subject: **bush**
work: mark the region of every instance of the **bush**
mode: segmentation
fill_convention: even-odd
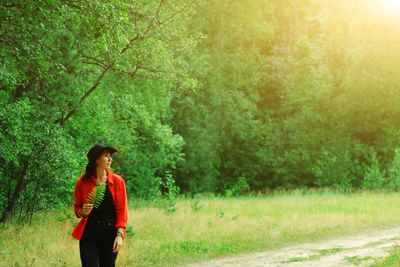
[[[315,184],[320,187],[350,188],[353,177],[351,170],[354,163],[353,163],[351,159],[350,152],[345,150],[341,152],[338,151],[332,152],[328,150],[324,149],[321,154],[320,158],[316,162],[312,169],[315,177]]]
[[[396,189],[400,188],[400,149],[396,148],[394,152],[395,152],[395,154],[391,163],[389,164],[388,169],[388,178],[385,187],[391,189]]]
[[[225,191],[225,196],[229,198],[245,194],[246,193],[250,190],[250,186],[249,186],[245,177],[239,177],[236,183],[230,188]]]
[[[370,152],[370,165],[366,166],[366,170],[364,178],[362,184],[362,188],[367,189],[379,189],[384,187],[385,181],[385,171],[381,169],[380,163],[376,153],[373,149]]]

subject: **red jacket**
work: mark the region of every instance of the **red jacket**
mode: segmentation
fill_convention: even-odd
[[[108,180],[108,185],[112,195],[116,214],[116,223],[115,228],[122,228],[126,229],[127,223],[127,199],[125,183],[122,177],[112,173],[107,170]],[[94,177],[90,177],[92,178],[86,180],[78,179],[74,192],[75,200],[74,207],[75,215],[80,218],[77,213],[79,209],[83,208],[83,204],[87,204],[86,201],[90,192],[96,185]],[[72,232],[72,236],[77,239],[80,240],[84,231],[87,222],[88,216],[84,216]]]

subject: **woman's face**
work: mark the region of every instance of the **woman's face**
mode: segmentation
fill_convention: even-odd
[[[103,151],[97,160],[96,163],[98,168],[107,169],[107,170],[110,169],[111,164],[112,160],[111,153],[108,151]]]

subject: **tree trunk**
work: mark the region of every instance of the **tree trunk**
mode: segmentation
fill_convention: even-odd
[[[18,180],[18,182],[13,194],[12,197],[8,203],[8,205],[3,214],[1,220],[0,218],[0,222],[4,222],[5,221],[12,216],[13,213],[15,208],[16,204],[21,192],[24,185],[27,172],[28,168],[28,162],[25,162],[22,172]]]

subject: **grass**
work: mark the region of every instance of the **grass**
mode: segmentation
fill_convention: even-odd
[[[309,261],[313,261],[319,259],[323,256],[324,256],[337,253],[345,250],[349,250],[349,248],[333,248],[329,249],[324,249],[316,250],[317,254],[314,254],[307,257],[299,257],[291,258],[287,260],[283,261],[280,262],[282,263],[300,262]]]
[[[392,249],[391,248],[390,254],[388,257],[381,259],[374,259],[375,263],[369,266],[374,267],[398,267],[400,266],[400,246],[397,246]]]
[[[332,248],[330,249],[323,249],[319,250],[320,255],[323,256],[337,253],[345,250],[349,250],[351,248]]]
[[[374,259],[371,257],[366,257],[360,258],[362,257],[358,257],[354,256],[356,257],[350,257],[346,258],[347,261],[352,264],[356,266],[358,266],[362,264],[363,262],[368,261]]]
[[[194,200],[184,199],[177,202],[175,212],[168,212],[157,203],[131,201],[129,213],[129,234],[124,242],[124,246],[117,259],[118,266],[170,266],[224,256],[237,253],[261,251],[296,243],[313,241],[375,229],[397,226],[400,219],[398,208],[400,193],[382,193],[364,192],[352,194],[310,192],[306,193],[274,194],[269,196],[247,197],[236,199],[229,199],[209,197]],[[18,226],[8,223],[0,225],[0,254],[3,266],[80,266],[78,244],[70,235],[77,221],[70,210],[67,214],[47,212],[38,213],[34,216],[32,225]]]

